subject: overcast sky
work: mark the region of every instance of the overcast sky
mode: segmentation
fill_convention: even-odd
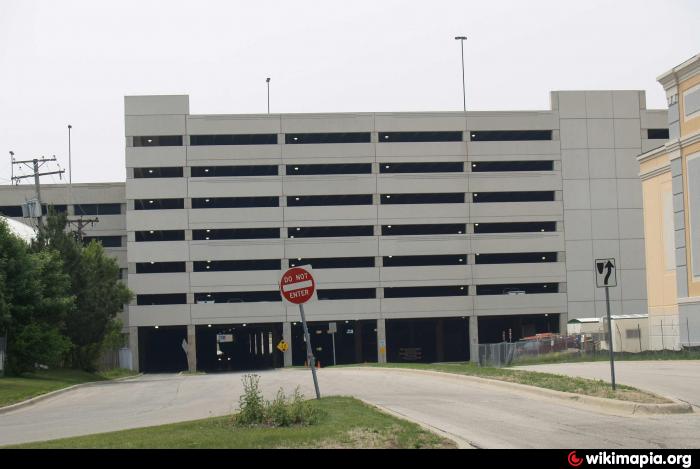
[[[271,112],[412,111],[453,111],[462,109],[460,47],[454,35],[468,35],[465,47],[468,110],[510,110],[549,109],[549,90],[574,89],[645,89],[648,108],[665,108],[665,97],[655,77],[699,52],[700,0],[517,0],[397,1],[365,0],[149,1],[56,1],[0,0],[0,184],[7,184],[10,176],[9,149],[22,159],[55,154],[67,169],[67,124],[73,124],[73,182],[121,181],[125,178],[123,96],[133,94],[189,94],[192,114],[266,112],[265,77],[271,76]]]

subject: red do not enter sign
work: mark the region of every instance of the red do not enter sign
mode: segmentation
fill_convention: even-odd
[[[283,297],[288,301],[295,304],[302,304],[308,301],[313,297],[315,290],[315,282],[310,272],[302,267],[294,267],[286,271],[283,275],[280,284],[280,290]]]

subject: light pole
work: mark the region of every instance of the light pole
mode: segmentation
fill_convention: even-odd
[[[457,36],[454,40],[459,40],[461,44],[461,50],[462,70],[462,74],[463,96],[463,109],[466,114],[466,94],[465,77],[464,54],[464,50],[463,45],[465,40],[467,40],[467,36]]]
[[[68,127],[68,145],[69,167],[69,184],[72,184],[72,172],[71,151],[71,133],[72,125],[68,124],[67,129]]]
[[[267,110],[268,116],[270,113],[270,77],[268,77],[266,78],[267,88]]]

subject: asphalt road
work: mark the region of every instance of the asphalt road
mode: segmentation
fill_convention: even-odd
[[[700,412],[700,360],[656,360],[652,361],[615,361],[616,382],[632,386],[684,401],[691,404],[695,407],[696,412]],[[516,368],[597,379],[610,380],[610,369],[609,362],[568,363],[526,366]]]
[[[700,447],[700,414],[625,417],[601,413],[563,401],[464,380],[452,375],[438,376],[388,369],[329,368],[319,370],[320,391],[325,395],[352,395],[385,407],[410,419],[430,425],[479,447],[496,448],[547,448]],[[240,373],[203,375],[150,375],[126,381],[103,383],[80,388],[15,411],[0,415],[0,445],[34,441],[168,423],[229,413],[236,408],[241,389]],[[288,369],[260,372],[260,381],[266,395],[271,398],[280,386],[290,393],[298,384],[307,396],[314,396],[309,370]]]

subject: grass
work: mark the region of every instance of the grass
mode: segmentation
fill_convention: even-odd
[[[561,363],[591,362],[594,361],[609,361],[609,354],[606,350],[592,354],[564,353],[552,353],[540,356],[526,357],[519,358],[512,366],[519,366],[540,364]],[[700,350],[693,350],[685,349],[680,351],[672,351],[668,350],[660,351],[649,351],[638,353],[632,353],[620,352],[614,354],[615,360],[626,361],[661,360],[700,360]]]
[[[462,362],[458,363],[437,363],[431,364],[409,363],[368,364],[364,366],[429,370],[473,376],[539,387],[559,391],[580,394],[590,396],[616,399],[641,403],[669,403],[670,401],[660,396],[628,386],[617,384],[617,390],[613,391],[611,385],[605,381],[573,377],[555,374],[502,368],[481,367],[469,362]]]
[[[118,369],[94,373],[89,373],[81,370],[63,369],[43,370],[32,373],[27,373],[17,377],[8,376],[0,378],[0,407],[23,401],[49,392],[82,383],[109,380],[115,379],[136,374],[132,370]]]
[[[19,448],[258,448],[455,448],[455,443],[422,429],[417,425],[383,413],[355,399],[348,397],[327,397],[320,400],[310,401],[312,405],[318,407],[323,415],[316,425],[291,427],[242,427],[233,425],[231,416],[219,417],[159,426],[113,432],[13,446]]]

